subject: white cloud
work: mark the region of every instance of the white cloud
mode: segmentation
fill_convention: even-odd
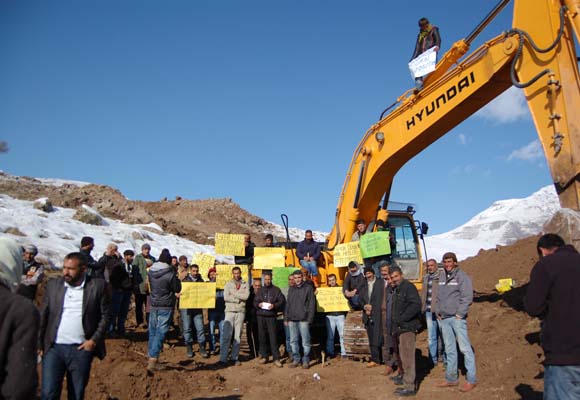
[[[467,137],[463,134],[461,132],[458,136],[458,138],[460,142],[462,145],[466,145],[467,141]]]
[[[507,158],[508,161],[517,160],[529,161],[533,161],[544,158],[543,150],[539,140],[534,140],[528,144],[511,152]]]
[[[529,112],[523,90],[512,87],[506,91],[475,114],[476,116],[497,124],[510,123],[526,118],[529,118]]]

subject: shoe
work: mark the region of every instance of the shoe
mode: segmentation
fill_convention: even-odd
[[[309,369],[309,362],[306,361],[302,363],[302,368],[305,369]]]
[[[259,358],[258,361],[259,364],[266,364],[267,360],[267,358],[263,357],[261,358]]]
[[[393,382],[394,384],[398,386],[403,385],[403,376],[401,375],[397,375],[390,378]]]
[[[381,374],[387,376],[391,375],[394,371],[392,367],[388,365],[387,365],[385,369]]]
[[[452,382],[444,381],[435,385],[435,387],[443,388],[450,387],[454,387],[458,386],[458,382]]]
[[[200,351],[201,356],[206,359],[210,357],[208,353],[206,352],[205,348],[201,348]]]
[[[473,390],[476,386],[478,384],[466,382],[459,390],[464,393]]]
[[[163,369],[158,363],[158,359],[156,358],[149,358],[147,367],[147,371],[151,372],[155,371],[159,371]]]
[[[341,360],[344,361],[349,360],[349,356],[345,355],[341,355]]]
[[[394,394],[401,397],[406,397],[415,396],[417,391],[410,389],[398,388],[400,389],[395,390]]]
[[[368,368],[373,368],[378,366],[379,364],[373,361],[371,361],[366,364],[367,369]]]
[[[239,360],[235,360],[234,362],[234,366],[241,366],[241,362]]]
[[[287,367],[291,368],[295,368],[299,366],[301,364],[297,361],[292,361],[292,363]]]
[[[273,363],[273,365],[279,368],[282,368],[283,366],[281,362],[279,361],[281,360],[275,360]]]
[[[187,344],[186,347],[186,351],[187,357],[192,358],[194,355],[193,349],[191,344]]]

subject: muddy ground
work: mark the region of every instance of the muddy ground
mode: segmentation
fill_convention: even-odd
[[[381,374],[383,367],[367,369],[363,362],[354,360],[333,361],[323,366],[319,361],[320,347],[314,346],[315,357],[309,370],[284,368],[279,369],[269,364],[261,365],[255,360],[247,360],[248,352],[242,352],[242,366],[219,368],[217,355],[205,360],[196,354],[193,360],[185,358],[185,349],[174,333],[169,341],[171,346],[163,351],[162,360],[166,369],[151,376],[146,373],[146,331],[130,329],[128,339],[107,339],[108,356],[102,361],[94,361],[87,399],[233,399],[263,400],[274,396],[278,399],[385,399],[396,398],[393,392],[396,387]],[[417,354],[419,386],[418,399],[541,399],[542,386],[542,350],[538,343],[539,322],[526,315],[521,308],[529,272],[536,258],[535,237],[520,241],[513,245],[480,252],[477,256],[464,261],[461,266],[473,277],[476,296],[469,315],[469,332],[476,355],[478,385],[474,391],[463,395],[456,389],[441,389],[434,386],[444,378],[444,371],[440,365],[431,370],[427,366],[427,346],[425,333],[418,335]],[[520,287],[500,296],[492,289],[498,278],[515,278]],[[314,372],[320,374],[320,381],[313,378]]]

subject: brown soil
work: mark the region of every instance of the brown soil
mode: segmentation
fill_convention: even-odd
[[[319,359],[319,346],[314,347],[315,356],[310,370],[277,368],[270,364],[260,365],[254,360],[245,361],[238,367],[217,368],[217,355],[205,360],[196,355],[193,363],[187,359],[183,345],[174,336],[169,340],[173,347],[164,350],[162,356],[166,369],[149,377],[146,372],[147,341],[145,332],[130,330],[130,339],[111,339],[107,340],[108,354],[104,361],[94,361],[87,399],[250,399],[262,400],[274,396],[278,399],[387,399],[396,397],[392,393],[396,387],[381,374],[382,368],[367,369],[361,361],[334,361],[323,367]],[[421,384],[416,399],[541,399],[542,386],[542,351],[538,343],[539,322],[531,318],[520,309],[530,269],[535,261],[535,238],[529,238],[495,250],[484,251],[462,263],[462,267],[472,276],[477,294],[469,316],[469,334],[476,353],[478,386],[472,393],[462,394],[456,389],[439,389],[434,386],[444,378],[441,365],[430,371],[426,364],[427,345],[425,332],[419,335],[417,344],[418,376]],[[492,291],[499,278],[513,277],[521,286],[501,296]],[[321,376],[320,381],[313,378],[315,372]]]

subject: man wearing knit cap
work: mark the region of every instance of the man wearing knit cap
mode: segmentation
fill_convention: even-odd
[[[38,284],[42,281],[44,274],[44,268],[42,264],[38,263],[35,259],[38,252],[37,247],[31,244],[23,245],[23,267],[21,283],[18,288],[17,293],[33,301],[35,300]]]
[[[14,240],[7,238],[0,238],[0,392],[0,398],[24,400],[35,398],[38,381],[36,370],[37,348],[37,336],[39,325],[39,317],[38,312],[32,303],[22,297],[11,292],[21,280],[22,272],[22,249]]]

